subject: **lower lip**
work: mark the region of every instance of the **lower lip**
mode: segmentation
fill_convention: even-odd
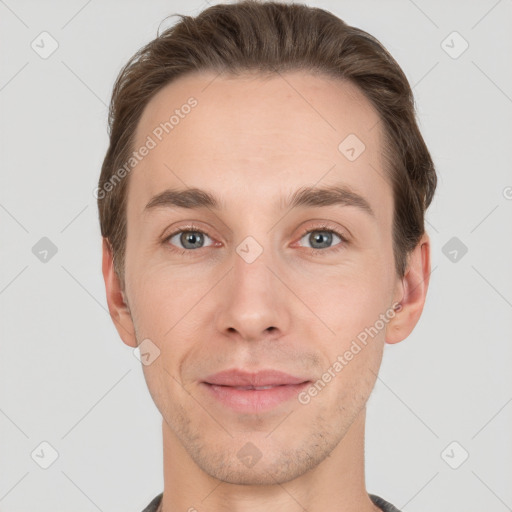
[[[293,385],[280,385],[268,389],[256,390],[250,390],[238,389],[233,387],[210,384],[202,382],[208,393],[225,406],[226,406],[238,412],[251,413],[257,413],[267,411],[297,396],[301,391],[309,385],[309,382]]]

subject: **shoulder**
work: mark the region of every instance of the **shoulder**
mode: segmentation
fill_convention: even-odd
[[[369,494],[369,496],[373,503],[380,508],[384,512],[401,512],[391,504],[380,497],[375,495]],[[152,500],[148,505],[142,512],[156,512],[161,501],[163,493],[161,493]]]
[[[161,493],[152,500],[148,505],[142,512],[156,512],[160,504],[163,494],[164,493]]]
[[[394,506],[380,497],[375,495],[369,494],[369,496],[373,503],[378,507],[384,512],[399,512],[401,511]]]

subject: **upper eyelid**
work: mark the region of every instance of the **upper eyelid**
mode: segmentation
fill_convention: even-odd
[[[180,228],[175,230],[174,230],[169,234],[163,237],[164,241],[167,240],[172,237],[183,232],[199,232],[211,238],[211,236],[203,229],[198,227],[188,226],[184,226]]]
[[[314,227],[307,229],[303,231],[301,237],[311,232],[320,231],[329,231],[334,233],[345,238],[345,236],[342,232],[343,230],[335,228],[328,226],[317,226],[319,227]]]
[[[186,226],[179,229],[175,230],[170,234],[165,236],[164,238],[167,239],[180,233],[185,232],[199,232],[208,236],[209,236],[206,230],[203,230],[202,228],[190,226]],[[341,235],[344,233],[339,233],[339,231],[344,231],[339,229],[331,227],[328,225],[319,225],[321,226],[312,227],[303,231],[302,232],[301,237],[310,232],[319,231],[331,231]]]

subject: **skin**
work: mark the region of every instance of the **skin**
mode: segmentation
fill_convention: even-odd
[[[385,343],[397,343],[410,335],[422,312],[430,275],[430,244],[426,233],[412,253],[403,279],[395,273],[392,243],[393,196],[390,184],[383,179],[382,133],[378,115],[355,85],[298,71],[266,78],[253,74],[231,77],[207,73],[187,75],[164,87],[148,104],[137,127],[135,147],[141,146],[152,131],[192,95],[199,103],[131,172],[128,191],[125,283],[119,283],[106,240],[103,249],[103,269],[109,309],[122,340],[132,348],[148,337],[161,350],[159,358],[142,368],[151,394],[163,418],[164,482],[163,511],[168,512],[194,510],[348,512],[378,510],[366,494],[364,470],[364,435],[366,404],[375,383]],[[292,399],[267,412],[239,414],[210,398],[199,383],[208,375],[231,367],[253,371],[268,367],[317,381],[365,328],[370,326],[397,301],[403,306],[386,325],[307,405]],[[344,184],[366,198],[375,213],[374,217],[354,206],[309,207],[285,212],[279,203],[302,186]],[[222,210],[161,208],[144,213],[145,204],[156,194],[171,186],[204,188],[222,199]],[[179,235],[168,241],[163,239],[192,222],[207,234],[200,249],[182,248]],[[336,237],[312,255],[315,240],[303,233],[307,229],[324,230],[323,225],[350,236],[346,244]],[[353,132],[367,147],[353,163],[337,149],[341,141]],[[235,249],[249,235],[263,247],[263,253],[249,265]],[[254,466],[248,468],[236,453],[250,441],[262,456]]]

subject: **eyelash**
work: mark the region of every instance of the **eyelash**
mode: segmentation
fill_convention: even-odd
[[[349,242],[347,238],[337,230],[325,225],[321,225],[316,227],[303,230],[298,240],[302,239],[306,235],[313,232],[327,232],[332,233],[339,237],[341,241],[335,246],[323,249],[311,248],[306,248],[311,255],[327,254],[331,254],[344,249]],[[181,249],[169,244],[169,240],[179,233],[195,232],[200,233],[204,235],[209,236],[207,233],[198,227],[193,225],[189,225],[173,232],[173,233],[167,236],[162,240],[162,244],[166,245],[172,252],[178,252],[180,256],[192,253],[197,250],[192,249]]]

